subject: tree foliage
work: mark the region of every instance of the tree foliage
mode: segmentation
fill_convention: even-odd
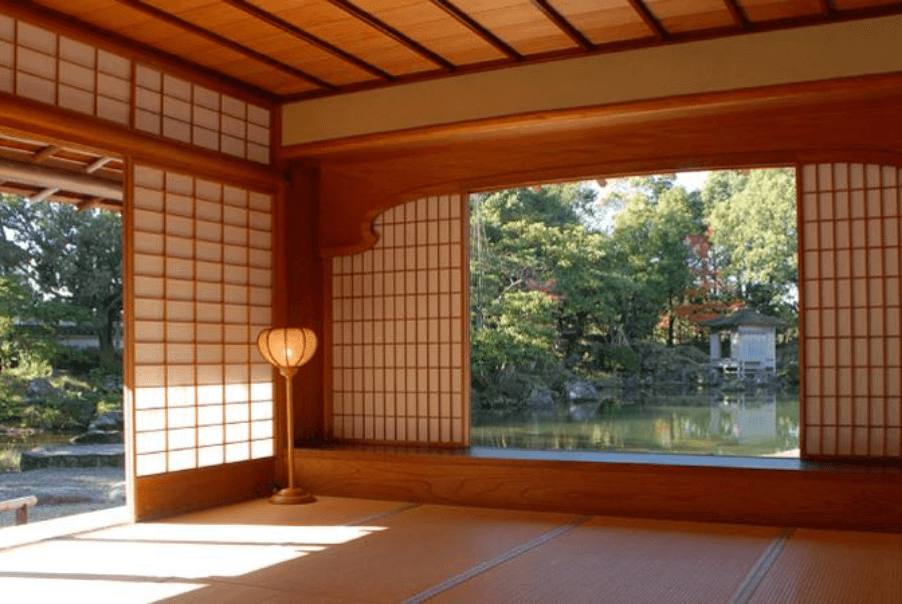
[[[74,206],[43,202],[35,203],[16,197],[4,195],[0,208],[0,257],[3,277],[18,280],[30,299],[28,314],[19,316],[49,325],[55,325],[63,321],[93,324],[99,337],[102,363],[112,364],[115,358],[114,339],[117,327],[121,321],[122,287],[121,269],[122,257],[121,219],[118,214],[99,210],[78,211]]]
[[[718,201],[710,206],[711,242],[721,260],[724,279],[737,290],[737,296],[765,313],[780,314],[789,319],[797,313],[798,261],[798,242],[796,228],[796,193],[794,173],[791,169],[753,171],[747,174],[731,172],[712,175],[704,191],[708,199]]]
[[[671,175],[624,179],[605,188],[605,196],[596,200],[596,190],[585,185],[558,185],[473,196],[471,212],[471,341],[474,373],[497,371],[505,367],[546,359],[599,368],[625,366],[631,343],[657,338],[668,344],[702,333],[696,321],[749,304],[765,312],[791,307],[797,285],[794,186],[792,171],[713,172],[701,191],[686,192]]]

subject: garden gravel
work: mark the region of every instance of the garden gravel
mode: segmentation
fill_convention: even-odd
[[[23,472],[0,473],[0,501],[33,495],[38,498],[38,505],[29,509],[29,523],[125,505],[125,492],[124,473],[121,468],[48,468]],[[2,512],[0,516],[0,527],[15,525],[15,512]]]

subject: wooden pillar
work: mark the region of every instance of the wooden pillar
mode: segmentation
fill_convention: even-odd
[[[293,381],[295,443],[314,444],[324,439],[324,384],[323,380],[324,362],[324,267],[319,248],[319,170],[312,166],[296,164],[291,167],[290,180],[286,194],[283,223],[280,227],[284,241],[283,250],[286,275],[285,289],[286,319],[288,325],[311,328],[316,334],[319,342],[319,347],[310,362],[303,366]]]

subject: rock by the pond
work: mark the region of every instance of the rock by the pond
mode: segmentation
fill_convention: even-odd
[[[598,413],[599,404],[596,400],[596,402],[581,404],[571,404],[569,408],[569,416],[571,420],[578,422],[582,422],[586,421]]]
[[[111,411],[98,414],[93,420],[89,426],[89,431],[95,430],[100,431],[121,431],[123,428],[123,412],[119,410],[117,411]]]
[[[124,446],[120,444],[112,444],[55,446],[38,447],[21,453],[20,467],[22,472],[45,468],[82,468],[101,467],[124,468]]]
[[[589,382],[581,380],[577,380],[569,384],[567,390],[568,401],[573,404],[580,404],[593,402],[597,404],[599,399],[598,390]]]
[[[545,415],[553,413],[556,407],[556,404],[553,390],[546,386],[533,386],[530,390],[526,398],[526,403],[532,411],[541,415]]]

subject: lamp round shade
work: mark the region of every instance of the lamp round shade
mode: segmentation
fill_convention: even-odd
[[[263,357],[270,363],[279,368],[301,367],[311,359],[317,347],[317,338],[313,331],[306,328],[275,327],[262,330],[257,338],[257,345]]]

